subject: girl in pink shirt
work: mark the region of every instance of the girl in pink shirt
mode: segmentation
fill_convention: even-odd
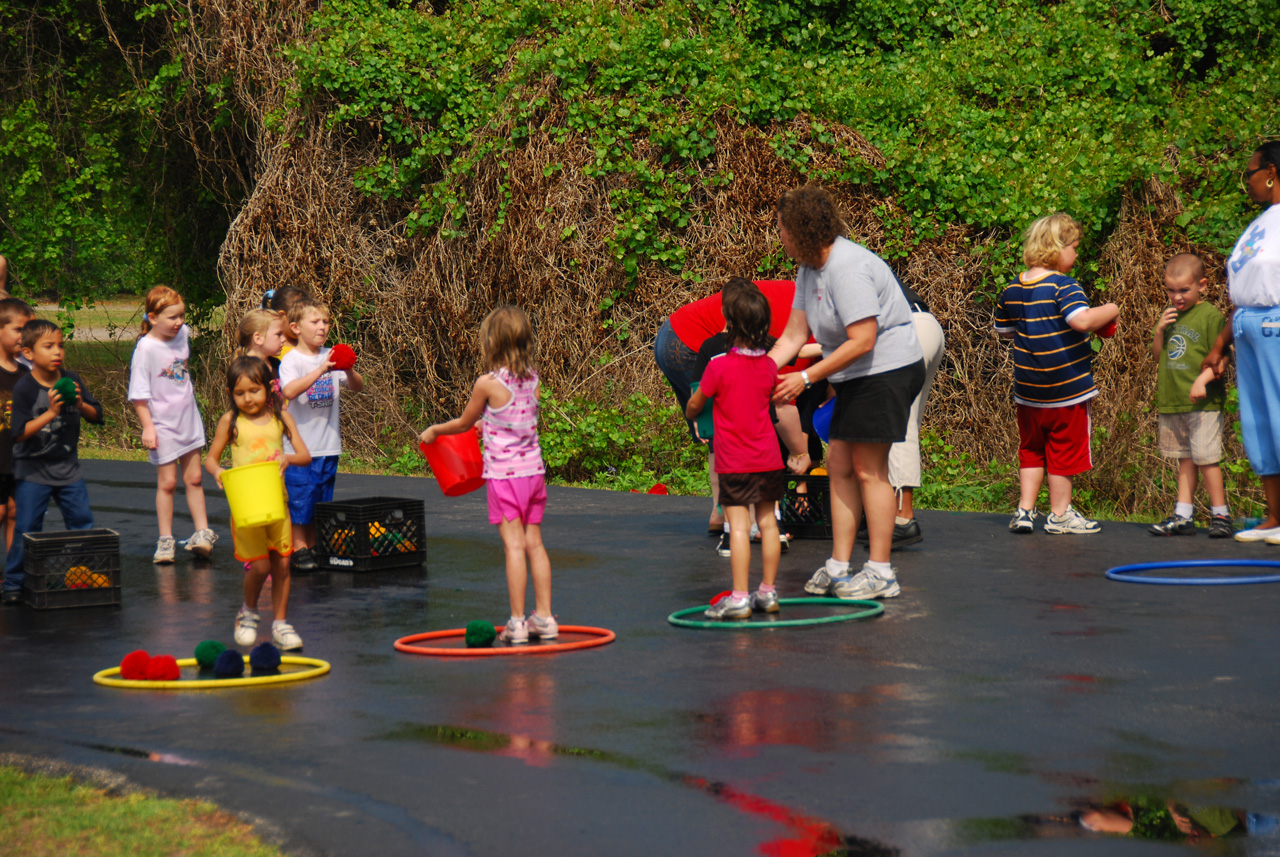
[[[723,308],[731,350],[709,361],[698,390],[691,396],[685,415],[692,421],[703,409],[709,399],[714,399],[715,468],[720,482],[720,502],[729,523],[733,592],[707,609],[706,616],[718,619],[748,619],[754,610],[778,613],[779,605],[775,585],[781,549],[773,507],[784,494],[783,462],[768,409],[779,366],[768,356],[770,311],[767,299],[755,285],[743,279],[736,288],[724,290]],[[761,537],[764,581],[755,593],[748,592],[751,518],[749,507],[754,504]]]
[[[440,435],[463,433],[483,419],[484,464],[490,523],[497,525],[504,544],[511,616],[499,638],[513,644],[526,644],[531,635],[548,641],[558,637],[558,625],[551,612],[551,568],[540,533],[546,503],[545,472],[537,431],[538,377],[534,363],[534,334],[529,318],[521,309],[507,305],[492,311],[481,324],[480,335],[483,362],[490,371],[475,382],[472,395],[460,418],[429,427],[420,436],[421,442],[432,443]],[[535,613],[524,617],[527,576],[533,576]]]

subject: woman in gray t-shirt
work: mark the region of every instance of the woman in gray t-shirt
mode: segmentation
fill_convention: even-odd
[[[848,599],[888,598],[901,592],[889,560],[897,500],[888,480],[889,446],[904,439],[911,404],[925,382],[923,356],[914,326],[911,310],[890,267],[871,251],[842,237],[845,227],[831,195],[817,186],[808,186],[783,193],[777,207],[780,236],[787,254],[799,264],[793,308],[786,329],[770,354],[782,365],[792,360],[811,333],[822,347],[823,359],[803,372],[779,376],[773,400],[788,401],[819,380],[828,380],[836,391],[827,462],[831,483],[832,557],[806,582],[805,591]],[[865,510],[871,557],[858,573],[851,573],[850,559],[859,520]]]

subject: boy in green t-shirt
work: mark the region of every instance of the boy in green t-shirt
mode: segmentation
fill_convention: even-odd
[[[1178,487],[1174,514],[1148,529],[1154,535],[1195,535],[1193,498],[1199,468],[1211,505],[1210,538],[1229,538],[1234,532],[1225,495],[1223,475],[1219,463],[1223,455],[1223,403],[1226,395],[1221,381],[1215,380],[1212,369],[1201,370],[1201,363],[1226,323],[1224,318],[1214,305],[1200,301],[1207,284],[1202,260],[1193,254],[1178,254],[1166,264],[1165,285],[1171,306],[1165,309],[1154,329],[1153,352],[1158,364],[1157,391],[1160,454],[1178,460]]]

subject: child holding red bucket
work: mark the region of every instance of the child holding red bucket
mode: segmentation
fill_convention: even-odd
[[[747,619],[756,610],[773,613],[780,609],[775,585],[781,550],[774,504],[783,497],[785,484],[782,458],[768,410],[779,366],[768,356],[770,311],[767,299],[755,285],[745,280],[746,286],[724,291],[723,308],[731,350],[709,361],[697,392],[691,395],[685,416],[693,421],[712,398],[716,449],[715,464],[720,483],[720,502],[728,522],[733,589],[730,595],[718,600],[705,612],[709,619]],[[756,593],[748,592],[752,504],[762,540],[763,581]]]
[[[558,637],[558,625],[551,612],[551,567],[540,531],[546,503],[545,472],[537,431],[538,377],[534,363],[535,349],[534,333],[528,316],[519,308],[507,305],[494,310],[481,322],[480,337],[483,364],[490,371],[478,379],[461,417],[427,428],[419,437],[424,444],[433,444],[438,436],[462,434],[481,420],[484,443],[484,477],[487,481],[489,521],[498,526],[505,550],[511,616],[499,637],[511,644],[526,644],[531,635],[547,641]],[[534,586],[535,612],[525,619],[526,583],[531,574]]]
[[[257,356],[242,356],[234,360],[228,368],[226,378],[231,407],[219,420],[205,465],[221,487],[224,469],[220,464],[223,453],[230,445],[233,468],[270,461],[279,461],[282,479],[287,466],[307,466],[311,456],[293,418],[281,409],[281,399],[270,392],[273,376],[270,366]],[[287,517],[264,526],[240,529],[235,526],[233,514],[232,534],[236,558],[248,564],[244,580],[244,602],[236,617],[234,636],[237,645],[251,646],[256,642],[258,621],[257,606],[262,587],[268,575],[272,580],[272,600],[275,616],[272,626],[272,640],[282,651],[302,649],[302,640],[287,620],[287,607],[290,588],[289,556],[293,553],[290,522]],[[283,445],[287,437],[293,443],[293,452],[286,452]]]

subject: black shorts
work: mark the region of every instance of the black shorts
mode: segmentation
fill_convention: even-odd
[[[730,506],[748,506],[752,504],[772,503],[782,499],[785,491],[785,471],[781,469],[774,471],[747,473],[718,473],[719,485],[719,499],[721,507]]]
[[[4,504],[14,497],[16,482],[15,478],[11,472],[10,474],[0,474],[0,504]]]
[[[911,404],[923,387],[925,375],[924,362],[920,360],[908,366],[884,372],[833,383],[835,394],[834,412],[830,430],[830,439],[858,443],[895,443],[903,441],[906,436]]]

